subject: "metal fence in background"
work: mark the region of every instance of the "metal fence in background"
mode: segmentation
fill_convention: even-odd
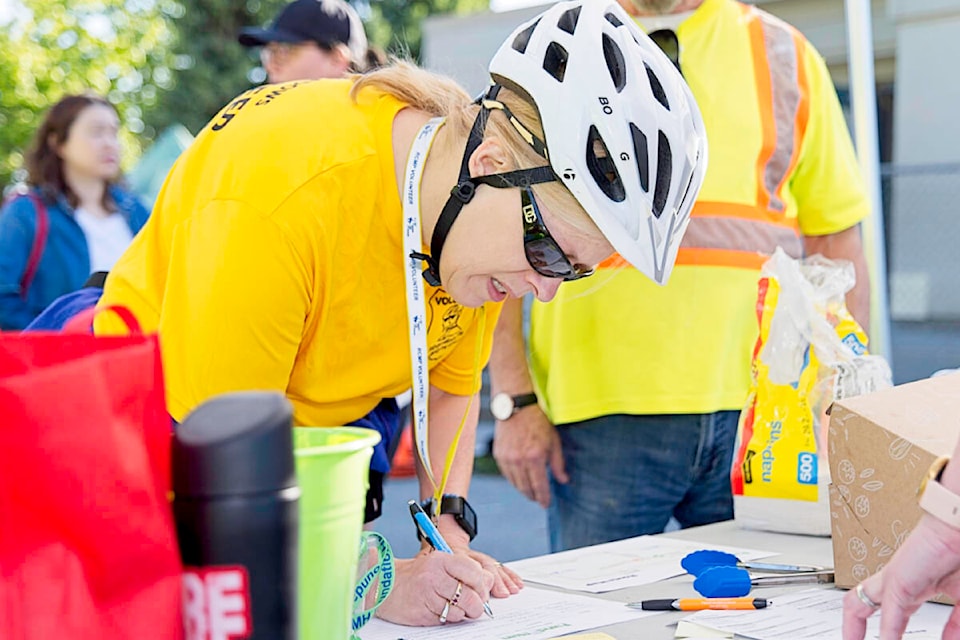
[[[916,165],[884,165],[881,170],[885,242],[891,319],[895,321],[920,321],[953,322],[960,320],[960,279],[957,275],[960,262],[960,163]]]

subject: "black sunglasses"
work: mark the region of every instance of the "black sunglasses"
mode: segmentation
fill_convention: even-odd
[[[682,73],[680,62],[680,46],[677,34],[673,30],[667,29],[658,29],[647,34],[653,42],[663,51],[678,70]]]
[[[561,278],[565,281],[571,281],[592,275],[595,269],[581,264],[572,264],[556,241],[550,234],[545,225],[532,191],[528,186],[521,190],[524,239],[523,239],[526,258],[531,267],[540,274],[552,278]]]

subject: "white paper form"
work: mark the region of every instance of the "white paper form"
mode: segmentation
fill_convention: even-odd
[[[362,640],[455,640],[460,639],[483,640],[548,640],[559,636],[654,615],[659,613],[630,609],[623,603],[604,600],[597,598],[527,587],[507,599],[491,599],[495,618],[484,616],[478,620],[443,626],[422,628],[397,625],[375,618],[362,628],[359,634]]]
[[[701,611],[685,619],[697,624],[734,633],[736,638],[743,637],[758,640],[842,640],[842,602],[845,592],[837,589],[812,589],[786,595],[771,597],[773,604],[766,609],[747,611]],[[953,607],[925,602],[911,618],[904,637],[908,637],[912,640],[938,640]],[[868,620],[866,636],[867,640],[879,638],[879,615],[875,615]]]
[[[702,640],[708,638],[716,640],[720,638],[727,639],[731,639],[735,637],[732,633],[715,629],[690,622],[688,617],[679,621],[673,638],[689,640]]]
[[[679,562],[689,553],[701,549],[715,549],[735,554],[742,562],[776,555],[776,552],[721,546],[694,541],[672,539],[659,536],[641,536],[633,538],[512,562],[507,565],[527,581],[573,590],[600,593],[640,585],[649,584],[685,573]]]

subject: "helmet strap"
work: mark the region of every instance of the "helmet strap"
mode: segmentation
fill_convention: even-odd
[[[497,188],[525,187],[558,179],[552,168],[548,165],[483,176],[471,177],[469,169],[469,159],[483,141],[483,134],[490,108],[483,104],[482,99],[494,99],[499,91],[499,85],[493,85],[488,92],[477,101],[481,106],[468,137],[462,159],[457,185],[453,187],[433,230],[430,247],[431,255],[415,252],[411,253],[411,257],[422,260],[428,264],[423,273],[424,280],[432,286],[441,286],[441,281],[439,265],[444,244],[453,224],[459,215],[463,207],[471,202],[479,185],[484,184]]]

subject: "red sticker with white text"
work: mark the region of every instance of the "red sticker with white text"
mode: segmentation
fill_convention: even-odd
[[[243,565],[203,567],[185,567],[182,577],[183,620],[186,640],[240,640],[252,637],[253,629],[249,577],[246,569]]]

